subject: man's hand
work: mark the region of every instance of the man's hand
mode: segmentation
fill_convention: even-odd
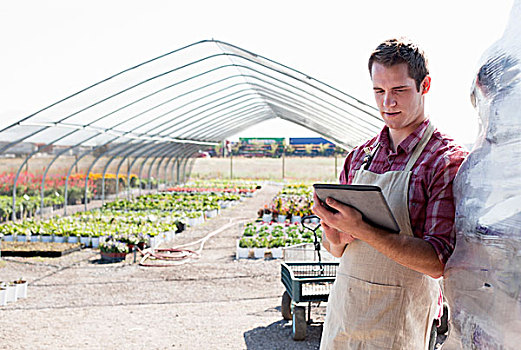
[[[336,229],[331,227],[324,222],[322,221],[321,225],[324,231],[325,236],[327,240],[330,244],[338,245],[342,244],[343,245],[351,243],[355,238],[349,234],[340,231]]]
[[[322,225],[326,231],[326,229],[334,229],[335,231],[343,233],[345,238],[350,237],[346,243],[349,243],[358,237],[356,235],[360,230],[363,225],[367,225],[362,219],[362,215],[357,210],[343,204],[331,198],[327,198],[326,202],[328,206],[338,211],[334,213],[325,207],[322,202],[315,193],[314,196],[314,201],[313,212],[321,218]],[[332,240],[331,242],[337,242],[332,234],[331,236]],[[342,243],[339,240],[338,243]]]
[[[326,208],[314,193],[314,203],[313,212],[321,218],[321,225],[324,231],[323,242],[324,247],[335,257],[341,257],[345,249],[346,245],[352,242],[355,238],[351,235],[347,233],[341,231],[335,228],[330,226],[324,218],[329,214],[335,215]]]
[[[355,239],[360,239],[391,259],[402,265],[435,278],[442,277],[444,266],[440,261],[432,245],[423,239],[403,234],[396,234],[386,230],[374,227],[363,220],[360,212],[331,198],[327,198],[326,203],[338,212],[334,213],[325,207],[315,193],[314,198],[315,203],[313,209],[316,215],[321,218],[327,240],[331,239],[331,243],[324,240],[324,246],[333,256],[340,257],[348,243]]]

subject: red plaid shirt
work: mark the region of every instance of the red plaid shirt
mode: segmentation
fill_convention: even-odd
[[[453,229],[455,214],[455,207],[452,189],[452,183],[460,166],[468,152],[449,137],[436,130],[412,169],[409,191],[409,211],[413,233],[417,237],[422,238],[428,242],[434,247],[441,262],[445,264],[452,253],[455,245],[455,233]],[[345,161],[344,168],[340,175],[340,184],[350,184],[353,180],[355,171],[360,169],[365,156],[363,148],[380,142],[380,147],[373,159],[368,170],[375,173],[380,174],[390,171],[402,171],[416,146],[423,135],[429,122],[426,120],[410,135],[398,145],[397,152],[393,152],[390,146],[387,125],[376,137],[357,147],[350,152]]]

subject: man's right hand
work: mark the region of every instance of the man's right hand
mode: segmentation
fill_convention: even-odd
[[[341,257],[345,249],[346,245],[350,243],[356,239],[351,235],[338,230],[328,225],[323,219],[323,215],[328,209],[324,206],[315,193],[314,196],[314,203],[313,212],[322,219],[321,223],[324,233],[322,241],[323,246],[335,257]]]

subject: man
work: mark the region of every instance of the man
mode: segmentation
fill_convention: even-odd
[[[467,152],[451,139],[437,130],[430,122],[424,111],[425,96],[430,89],[431,81],[423,52],[415,45],[404,40],[393,39],[384,42],[371,54],[368,65],[377,104],[385,125],[380,134],[353,150],[347,157],[340,178],[340,183],[377,185],[381,188],[400,227],[400,234],[394,234],[366,223],[358,211],[329,198],[325,202],[339,212],[328,211],[315,195],[314,211],[321,219],[325,234],[323,240],[324,247],[335,256],[341,258],[336,280],[330,294],[320,349],[428,349],[431,326],[438,310],[440,291],[437,279],[443,275],[444,267],[456,243],[453,228],[455,211],[451,184]]]

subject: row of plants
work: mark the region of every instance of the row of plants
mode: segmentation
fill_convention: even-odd
[[[277,195],[273,197],[271,201],[258,211],[258,217],[267,222],[271,221],[275,221],[283,223],[287,220],[291,220],[293,222],[299,222],[301,218],[308,215],[312,215],[312,208],[313,204],[312,187],[304,184],[286,184]]]
[[[16,197],[15,206],[15,216],[18,218],[33,217],[41,206],[41,198],[39,195],[35,196],[30,196],[25,194],[19,197]],[[0,222],[6,221],[11,219],[13,211],[12,196],[1,195],[0,198]],[[64,197],[57,193],[56,194],[44,198],[44,207],[49,207],[58,208],[64,205]]]
[[[95,247],[99,246],[101,251],[122,253],[123,246],[127,247],[137,245],[155,245],[158,241],[171,239],[174,233],[182,231],[186,225],[195,225],[205,220],[212,213],[216,214],[220,208],[226,207],[241,199],[241,195],[225,192],[215,193],[211,192],[197,193],[170,192],[141,196],[133,200],[122,200],[106,204],[103,208],[79,213],[66,217],[57,217],[46,220],[27,219],[20,222],[10,222],[0,225],[0,233],[4,240],[31,241],[80,242]]]
[[[237,258],[244,258],[252,257],[261,258],[266,255],[275,258],[282,258],[282,248],[296,245],[304,243],[314,243],[314,238],[313,233],[300,225],[302,217],[313,214],[312,211],[313,202],[312,197],[312,187],[304,184],[286,184],[271,200],[271,201],[258,211],[258,219],[245,225],[242,235],[237,242]],[[317,234],[320,240],[322,232],[319,227]]]
[[[244,229],[242,238],[239,241],[239,247],[244,248],[275,248],[304,243],[314,243],[314,236],[312,232],[304,228],[300,225],[296,223],[283,225],[278,224],[256,223],[248,223]],[[322,233],[321,228],[317,228],[317,236],[320,240]]]
[[[152,210],[175,211],[210,211],[220,209],[222,203],[227,202],[232,202],[240,200],[241,196],[236,194],[223,192],[220,193],[210,192],[197,193],[193,192],[163,192],[163,193],[141,196],[131,200],[123,199],[104,204],[104,209],[115,210],[131,210],[135,211]]]
[[[25,171],[20,173],[17,181],[16,194],[15,218],[20,219],[34,216],[41,206],[41,191],[42,173],[33,173]],[[49,174],[46,178],[43,196],[43,208],[59,209],[65,205],[65,185],[66,175]],[[119,174],[117,181],[115,174],[105,173],[104,191],[105,195],[116,193],[116,185],[121,190],[125,189],[129,180],[131,188],[139,187],[144,188],[148,186],[155,187],[158,182],[154,179],[139,179],[136,174],[131,174],[129,179],[125,174]],[[16,176],[15,172],[1,172],[0,177],[0,222],[11,220],[13,211],[12,200],[13,185]],[[86,174],[72,174],[69,178],[67,186],[67,205],[84,204],[85,198],[85,188]],[[102,187],[103,177],[101,173],[89,173],[88,185],[86,201],[90,202],[94,198],[99,198]]]
[[[25,195],[32,196],[39,196],[41,193],[41,186],[43,175],[43,173],[33,173],[25,171],[20,173],[17,181],[16,192],[17,196],[21,196]],[[65,185],[66,175],[50,174],[47,175],[45,180],[44,197],[52,195],[57,192],[63,196]],[[0,175],[0,195],[12,196],[14,180],[17,174],[13,172],[2,172]],[[86,177],[85,174],[76,173],[69,176],[68,185],[68,192],[76,188],[84,190]],[[92,178],[93,174],[92,173],[88,181],[88,186],[95,194],[97,186]]]
[[[232,193],[236,193],[247,196],[253,194],[257,190],[261,188],[261,186],[255,183],[250,181],[232,180],[215,180],[211,181],[201,180],[196,180],[188,183],[184,186],[172,187],[167,189],[167,191],[176,192],[193,192],[197,193],[206,192],[213,192],[217,193],[221,192]]]
[[[150,240],[166,232],[175,232],[184,226],[181,216],[175,218],[170,215],[158,213],[152,217],[133,217],[129,214],[102,210],[95,210],[89,212],[81,213],[66,217],[59,217],[46,220],[36,220],[30,219],[19,222],[10,222],[0,226],[0,233],[5,241],[30,241],[82,243],[96,247],[105,241],[107,237],[118,237],[120,241],[126,244],[138,245],[139,243],[150,244]]]

